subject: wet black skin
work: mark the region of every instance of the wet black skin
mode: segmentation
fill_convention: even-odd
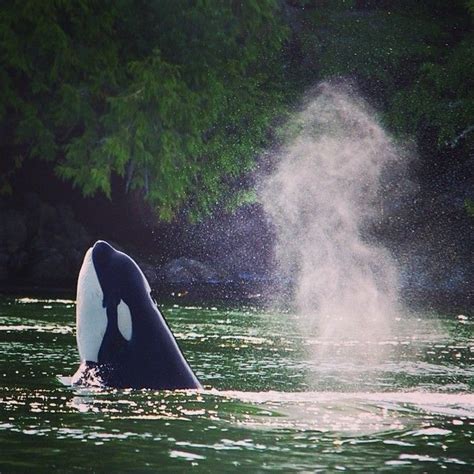
[[[143,277],[135,262],[125,254],[116,250],[105,241],[97,241],[93,248],[92,259],[104,297],[103,303],[107,316],[107,328],[99,352],[97,363],[87,362],[81,366],[84,372],[78,379],[78,384],[87,384],[91,372],[95,381],[110,387],[124,388],[177,389],[198,389],[202,387],[183,355],[171,331],[153,299],[149,293]],[[129,307],[132,319],[132,336],[130,342],[124,338],[118,329],[117,308],[121,300]]]

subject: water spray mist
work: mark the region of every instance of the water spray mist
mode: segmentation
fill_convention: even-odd
[[[289,275],[294,283],[292,299],[305,331],[312,331],[323,340],[345,340],[374,341],[389,334],[391,321],[396,317],[399,310],[397,267],[389,252],[382,246],[373,241],[368,230],[382,216],[384,197],[384,182],[388,169],[398,167],[404,160],[403,153],[379,124],[374,114],[363,100],[343,87],[323,84],[289,125],[289,137],[285,146],[278,152],[276,169],[264,180],[261,193],[263,205],[277,234],[276,257],[280,274]]]

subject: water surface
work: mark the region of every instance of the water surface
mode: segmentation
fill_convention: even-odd
[[[472,321],[467,317],[420,314],[396,321],[392,336],[376,341],[346,340],[336,341],[320,340],[317,334],[302,333],[291,315],[244,308],[236,310],[217,308],[170,306],[163,310],[188,360],[205,387],[203,392],[163,392],[147,390],[122,390],[74,389],[63,384],[58,376],[70,376],[79,365],[74,333],[74,301],[0,298],[0,424],[0,472],[132,471],[137,472],[185,470],[192,467],[196,472],[281,471],[423,471],[473,472],[474,379]]]

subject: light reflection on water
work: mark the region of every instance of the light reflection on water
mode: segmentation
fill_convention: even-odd
[[[0,304],[0,375],[2,382],[0,401],[1,472],[42,470],[133,471],[180,469],[193,466],[203,471],[262,470],[358,470],[362,472],[398,468],[429,470],[470,471],[473,462],[472,433],[474,413],[472,323],[469,319],[444,318],[428,315],[400,323],[396,336],[376,344],[363,341],[321,341],[314,335],[303,336],[295,330],[288,315],[271,314],[248,309],[227,311],[218,309],[170,307],[165,313],[189,361],[206,387],[204,391],[163,392],[146,390],[72,389],[57,379],[58,374],[70,376],[78,366],[74,335],[74,312],[70,301],[1,299]],[[364,363],[348,356],[355,345],[371,353],[382,350],[384,358],[375,357]],[[332,358],[315,358],[312,349],[323,342],[331,348]]]

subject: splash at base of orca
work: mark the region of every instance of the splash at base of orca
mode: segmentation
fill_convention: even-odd
[[[103,386],[119,388],[182,389],[198,389],[202,387],[183,355],[171,331],[151,295],[151,289],[144,275],[136,263],[126,254],[118,251],[105,241],[99,241],[87,251],[78,277],[76,318],[77,328],[77,340],[81,364],[72,379],[72,385],[91,386]]]

